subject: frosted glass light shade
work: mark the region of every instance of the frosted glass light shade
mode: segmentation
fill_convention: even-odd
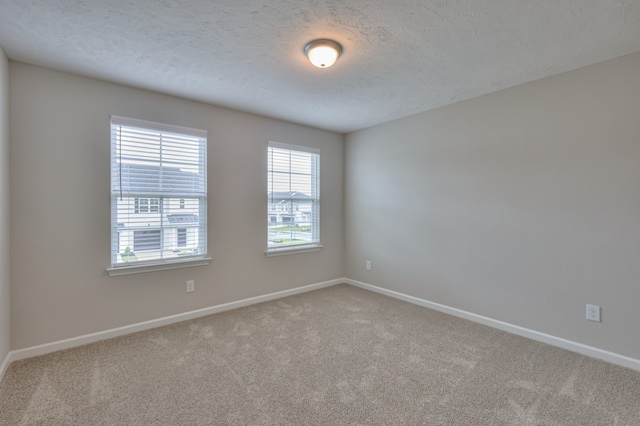
[[[332,66],[340,55],[342,50],[341,46],[337,42],[330,40],[314,40],[306,45],[304,50],[313,65],[319,68],[326,68]]]

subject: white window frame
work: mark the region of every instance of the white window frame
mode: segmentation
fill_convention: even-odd
[[[207,252],[207,131],[117,116],[111,116],[110,125],[111,135],[111,265],[107,269],[108,275],[113,276],[179,268],[208,265],[211,260]],[[136,164],[144,164],[145,157],[138,158],[134,154],[126,163],[122,161],[122,154],[118,149],[118,128],[141,129],[159,133],[158,146],[162,153],[164,135],[194,138],[198,138],[198,163],[193,163],[198,167],[197,180],[199,189],[195,192],[183,190],[176,191],[175,186],[170,190],[164,188],[160,182],[155,189],[146,189],[144,193],[130,189],[124,194],[121,174],[122,164],[127,164],[131,167]],[[163,205],[167,200],[187,198],[197,199],[197,233],[197,248],[194,244],[195,255],[186,252],[187,256],[171,257],[163,255],[166,231],[171,228],[161,225],[161,240],[162,248],[157,257],[142,261],[137,260],[133,261],[121,260],[120,246],[121,230],[118,221],[118,202],[123,196],[130,200],[147,200],[147,212],[140,212],[139,206],[129,207],[128,214],[145,213],[157,213],[162,224],[165,219],[165,211]],[[166,155],[160,155],[160,166],[171,168],[176,173],[175,159],[165,159]],[[173,157],[180,152],[176,147],[182,146],[174,142],[171,146]],[[164,169],[161,168],[159,172],[161,183]],[[150,143],[156,142],[152,138]],[[152,204],[151,200],[157,202]]]
[[[269,141],[267,149],[267,205],[266,209],[267,227],[267,248],[265,252],[267,257],[318,251],[323,248],[320,242],[320,149]],[[271,217],[276,212],[285,210],[283,205],[279,210],[273,203],[273,193],[277,192],[273,182],[273,172],[268,165],[271,163],[272,148],[289,151],[292,153],[298,153],[311,154],[311,183],[310,194],[307,194],[310,198],[303,200],[311,202],[311,225],[312,241],[309,243],[298,243],[284,244],[276,246],[270,246],[269,241],[270,236],[269,227],[273,225]],[[291,193],[291,198],[285,197],[291,204],[299,204],[300,200]],[[292,209],[289,213],[304,215],[303,213]],[[288,174],[295,174],[292,170],[290,164]],[[291,186],[288,191],[291,192],[292,188]],[[286,216],[281,213],[281,217]]]

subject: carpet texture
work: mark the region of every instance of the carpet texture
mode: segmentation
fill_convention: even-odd
[[[568,425],[640,425],[640,373],[351,286],[341,285],[261,304],[12,363],[0,387],[0,425],[155,425],[282,424]]]

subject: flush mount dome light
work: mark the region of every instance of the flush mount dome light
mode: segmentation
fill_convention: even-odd
[[[323,39],[318,39],[310,42],[305,46],[304,50],[311,63],[318,68],[327,68],[333,65],[342,52],[342,46],[333,40]]]

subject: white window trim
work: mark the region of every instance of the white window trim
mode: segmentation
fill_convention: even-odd
[[[321,251],[324,247],[320,242],[320,237],[318,234],[318,242],[311,244],[307,244],[295,245],[280,247],[266,248],[265,253],[265,257],[272,257],[313,252]],[[270,141],[266,144],[270,147],[310,153],[313,154],[320,155],[320,149],[315,148]],[[316,185],[320,185],[319,177]],[[269,213],[269,209],[267,207],[267,214]],[[320,225],[318,217],[318,226]]]
[[[119,265],[113,264],[106,269],[109,276],[118,276],[157,271],[209,265],[213,259],[206,253],[191,257],[179,259],[162,260],[161,262],[137,263],[132,265],[126,264]],[[203,130],[148,121],[112,115],[110,118],[110,123],[116,122],[120,125],[139,127],[146,127],[161,131],[176,133],[187,134],[193,136],[207,138],[207,131]],[[113,226],[114,219],[112,210],[112,215],[111,220]],[[206,225],[206,235],[208,235],[208,225]],[[207,243],[205,235],[205,248]],[[205,166],[207,161],[205,154]],[[208,185],[205,178],[205,186]],[[205,153],[207,152],[205,143]]]
[[[273,257],[287,255],[314,252],[322,250],[324,246],[319,244],[315,245],[310,245],[292,246],[280,248],[275,248],[265,251],[266,257]]]
[[[269,141],[268,146],[270,147],[288,150],[292,150],[320,155],[320,150],[316,148],[307,147],[303,146],[288,144],[277,142]]]
[[[132,265],[107,268],[107,272],[109,276],[117,276],[126,275],[149,272],[165,270],[191,267],[204,266],[209,265],[212,259],[213,258],[208,257],[200,258],[170,261],[166,261],[163,263],[156,263]]]

